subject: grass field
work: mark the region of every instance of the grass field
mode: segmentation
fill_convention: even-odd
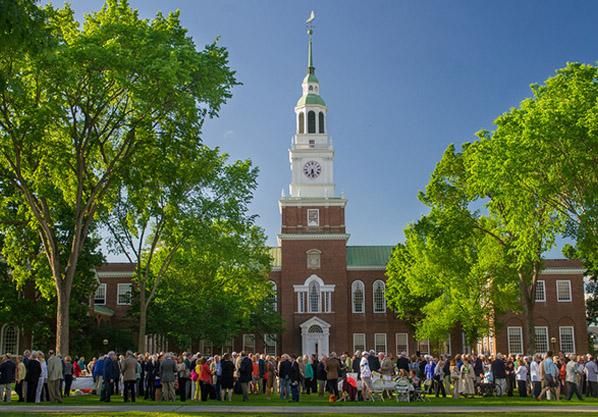
[[[61,412],[59,416],[78,417],[138,417],[147,416],[148,412],[122,412],[116,413],[112,412],[100,413],[65,413]],[[199,416],[204,417],[222,417],[222,413],[196,413],[152,412],[150,416],[155,417]],[[538,415],[538,413],[516,413],[484,413],[484,417],[512,417],[531,416]],[[288,417],[288,414],[260,413],[243,413],[242,417]],[[57,414],[51,413],[36,413],[34,414],[25,412],[23,413],[11,413],[10,417],[30,417],[33,415],[47,417],[56,417]],[[327,413],[325,414],[318,414],[318,417],[355,417],[357,414]],[[451,412],[450,417],[472,417],[476,415],[474,413],[460,414],[452,414]],[[575,417],[586,416],[589,414],[582,412],[577,413],[567,413],[566,417]],[[564,414],[554,413],[542,413],[542,417],[562,417]],[[423,414],[400,414],[401,417],[421,417]],[[310,417],[314,414],[307,414],[300,413],[291,415],[294,417]],[[359,414],[358,417],[371,417],[378,416],[381,414]],[[439,416],[442,414],[425,414],[428,415],[435,415]],[[446,414],[441,415],[446,417]]]
[[[233,403],[211,400],[204,402],[191,401],[170,403],[139,399],[134,404],[126,403],[130,406],[154,406],[151,413],[151,417],[172,417],[182,415],[205,416],[223,416],[218,413],[184,412],[185,406],[200,406],[204,405],[225,407],[230,405],[241,406],[273,406],[296,407],[298,412],[292,416],[303,416],[314,415],[300,412],[300,408],[306,406],[315,406],[328,407],[335,406],[335,410],[319,416],[357,416],[354,414],[342,414],[342,407],[351,406],[376,406],[382,414],[388,406],[447,407],[473,407],[477,406],[492,407],[502,407],[506,406],[521,407],[529,409],[529,413],[484,412],[485,416],[513,417],[527,415],[539,415],[533,409],[539,405],[554,407],[554,413],[543,413],[542,417],[551,416],[563,417],[563,413],[558,412],[559,406],[579,406],[579,413],[566,413],[567,417],[571,416],[586,415],[583,411],[586,406],[598,406],[598,398],[587,398],[582,403],[575,399],[571,401],[545,401],[537,402],[534,398],[502,397],[463,399],[457,400],[429,397],[431,401],[424,403],[420,402],[398,403],[393,399],[384,401],[368,402],[339,402],[332,404],[328,402],[327,398],[314,395],[302,395],[299,403],[290,403],[286,400],[281,400],[276,395],[272,400],[268,400],[265,395],[254,395],[250,396],[249,402],[242,402],[241,395],[233,395]],[[80,396],[75,395],[65,399],[61,406],[98,406],[105,407],[106,411],[87,413],[82,413],[78,410],[71,413],[65,412],[64,407],[55,411],[62,416],[100,416],[121,417],[144,416],[149,414],[146,410],[137,412],[122,412],[110,411],[111,405],[125,405],[120,395],[114,395],[110,404],[101,403],[98,397],[90,395]],[[56,416],[52,413],[36,413],[37,405],[17,402],[17,397],[13,395],[11,405],[18,407],[23,413],[10,413],[10,416],[31,416],[33,412],[37,416]],[[161,412],[160,408],[167,405],[178,405],[184,409],[176,412]],[[273,417],[281,414],[272,413],[243,413],[243,416],[254,417],[261,416]],[[471,417],[476,414],[459,414],[458,412],[450,416],[466,416]],[[361,417],[369,417],[377,414],[356,414]],[[2,417],[2,407],[7,403],[0,403],[0,417]],[[54,405],[46,402],[42,406]],[[408,416],[407,413],[400,416]]]

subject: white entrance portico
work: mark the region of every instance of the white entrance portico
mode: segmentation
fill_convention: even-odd
[[[323,354],[328,355],[329,349],[330,324],[318,317],[315,316],[300,324],[302,339],[302,354],[310,356],[314,353],[319,360]]]

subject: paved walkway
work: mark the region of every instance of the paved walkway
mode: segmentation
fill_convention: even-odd
[[[78,406],[49,406],[45,405],[33,406],[0,405],[0,413],[13,413],[17,412],[36,413],[98,413],[123,412],[134,411],[146,413],[159,412],[177,412],[181,413],[200,412],[205,412],[229,414],[246,413],[308,414],[338,413],[343,414],[362,414],[366,413],[379,414],[449,414],[462,413],[479,414],[487,412],[499,413],[508,412],[543,413],[598,413],[598,406],[540,406],[512,407],[504,406],[486,407],[482,406],[478,407],[471,406],[467,407],[452,406],[448,407],[428,406],[294,406],[193,406],[167,405],[144,406],[116,405]]]

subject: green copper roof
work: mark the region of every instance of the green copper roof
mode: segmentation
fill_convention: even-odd
[[[108,315],[112,316],[114,314],[114,310],[111,309],[107,307],[99,305],[94,305],[93,307],[94,311],[101,314]]]
[[[272,261],[271,266],[276,267],[280,267],[281,265],[281,248],[279,247],[271,247],[269,251],[272,258]]]
[[[303,81],[303,83],[319,83],[319,81],[315,75],[316,74],[310,74],[308,73],[305,77]]]
[[[386,266],[394,248],[393,246],[347,246],[347,266]]]
[[[382,267],[386,266],[394,248],[393,246],[347,246],[347,266],[350,267],[366,266],[375,267]],[[273,258],[272,265],[274,267],[281,267],[281,251],[280,247],[272,247],[270,250],[270,254]]]
[[[304,105],[307,104],[318,104],[324,106],[325,106],[325,102],[324,101],[319,95],[315,94],[308,94],[304,96],[303,96],[298,100],[297,105],[298,106]]]

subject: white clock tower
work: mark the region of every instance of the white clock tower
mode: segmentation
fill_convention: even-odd
[[[327,108],[324,101],[319,95],[320,85],[315,75],[315,69],[313,65],[312,46],[312,32],[311,25],[308,31],[309,37],[309,46],[307,74],[302,83],[302,96],[298,101],[295,107],[296,119],[296,134],[293,138],[289,153],[292,175],[292,180],[290,186],[290,197],[305,197],[318,198],[335,197],[335,185],[333,181],[333,163],[334,151],[326,129],[326,118]]]

